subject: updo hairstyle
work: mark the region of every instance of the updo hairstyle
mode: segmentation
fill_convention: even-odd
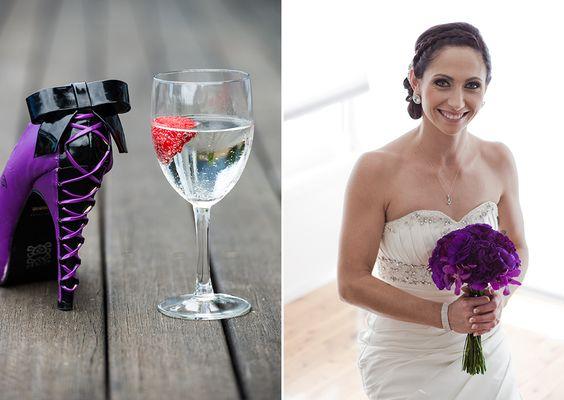
[[[491,77],[491,61],[488,49],[477,28],[468,23],[460,22],[437,25],[428,29],[418,37],[415,46],[415,54],[410,65],[413,69],[416,78],[421,79],[426,69],[437,54],[439,50],[447,46],[471,47],[481,53],[486,69],[486,84],[489,84]],[[422,114],[422,105],[413,102],[413,89],[410,84],[409,79],[405,78],[403,84],[404,88],[408,90],[408,95],[405,100],[409,102],[408,108],[408,112],[412,119],[419,119]]]

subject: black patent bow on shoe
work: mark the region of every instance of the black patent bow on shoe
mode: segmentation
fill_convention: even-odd
[[[26,98],[31,121],[34,124],[41,124],[38,134],[35,152],[36,157],[56,152],[62,135],[73,117],[79,111],[90,110],[103,121],[114,140],[120,153],[127,153],[125,135],[118,114],[128,112],[131,108],[129,101],[128,87],[125,82],[117,80],[105,80],[101,81],[72,83],[66,86],[43,89]]]

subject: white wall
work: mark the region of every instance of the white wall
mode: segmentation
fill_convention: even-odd
[[[405,91],[402,86],[417,36],[430,26],[444,22],[467,21],[478,27],[490,49],[493,67],[493,77],[486,96],[486,106],[469,127],[470,131],[485,139],[505,142],[512,150],[519,170],[521,202],[530,254],[530,265],[525,284],[556,294],[563,294],[564,269],[558,253],[564,216],[560,210],[562,203],[562,155],[564,131],[561,120],[563,91],[560,78],[563,65],[561,15],[551,3],[539,1],[527,6],[512,3],[510,11],[500,3],[480,1],[459,4],[448,1],[403,1],[381,7],[380,3],[356,0],[342,2],[283,0],[283,101],[285,112],[290,115],[342,93],[345,99],[283,122],[283,269],[285,302],[289,302],[335,278],[337,247],[344,187],[352,164],[359,154],[382,145],[417,125],[406,113]],[[369,92],[361,90],[353,97],[347,97],[347,88],[362,87],[363,82],[369,84]]]

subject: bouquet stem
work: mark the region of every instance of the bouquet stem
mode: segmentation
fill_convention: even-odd
[[[463,357],[463,370],[472,375],[485,373],[486,369],[485,359],[483,354],[481,342],[481,336],[475,336],[472,334],[468,334],[466,338]],[[484,291],[478,291],[470,290],[470,297],[477,297],[485,295]]]

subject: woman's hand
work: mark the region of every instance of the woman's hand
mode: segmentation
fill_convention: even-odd
[[[448,314],[449,322],[451,329],[458,333],[462,333],[480,335],[487,333],[499,323],[502,307],[502,302],[499,294],[490,289],[486,290],[485,296],[475,297],[468,296],[468,288],[463,287],[464,294],[455,301],[449,305]]]
[[[486,289],[486,294],[490,299],[489,303],[476,307],[475,315],[472,317],[470,322],[477,327],[472,329],[476,336],[482,335],[488,332],[498,324],[500,320],[503,307],[503,303],[500,295],[491,289]]]

